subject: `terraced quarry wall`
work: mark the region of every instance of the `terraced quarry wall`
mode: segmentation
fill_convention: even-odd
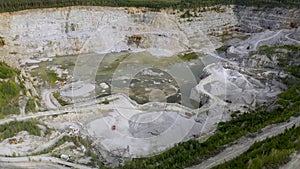
[[[284,29],[288,29],[295,28],[300,26],[300,20],[299,16],[300,10],[299,8],[288,9],[284,8],[272,8],[274,9],[264,8],[258,9],[255,7],[247,7],[237,6],[234,8],[234,12],[237,17],[239,21],[238,25],[242,31],[253,33],[254,32],[259,32],[264,30],[265,29],[275,30]]]
[[[226,31],[235,30],[238,25],[243,31],[260,31],[267,28],[273,29],[286,28],[292,26],[296,26],[300,23],[297,14],[300,9],[277,9],[270,13],[266,14],[266,10],[258,12],[254,9],[231,6],[223,6],[224,11],[210,11],[197,13],[197,17],[187,18],[180,18],[181,13],[177,13],[178,11],[165,10],[161,12],[152,12],[146,9],[140,8],[121,8],[99,7],[71,7],[52,9],[39,9],[0,14],[0,35],[1,39],[0,52],[1,60],[6,61],[10,65],[15,67],[19,66],[18,60],[33,57],[50,57],[60,55],[69,55],[94,52],[113,52],[125,50],[145,49],[166,55],[172,55],[189,49],[190,48],[195,51],[200,51],[204,49],[208,49],[212,50],[222,45],[216,38],[210,35],[221,35]]]

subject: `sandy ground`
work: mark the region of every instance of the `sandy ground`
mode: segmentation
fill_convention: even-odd
[[[100,144],[104,146],[107,150],[111,152],[115,152],[119,155],[127,157],[134,157],[147,156],[152,154],[157,153],[181,141],[189,132],[193,126],[195,122],[194,118],[189,118],[180,114],[183,112],[169,111],[163,109],[156,111],[151,112],[138,110],[126,97],[118,97],[120,98],[111,105],[116,108],[107,116],[102,118],[96,119],[86,124],[89,133],[94,136],[98,138]],[[162,116],[162,114],[169,114],[174,119],[168,127],[162,132],[157,135],[153,135],[153,137],[141,138],[137,138],[133,136],[130,132],[129,120],[136,115],[143,115],[148,114],[145,118],[141,117],[133,121],[139,124],[143,123],[146,124],[152,123],[159,120]],[[112,131],[112,126],[116,125],[116,129]]]
[[[61,95],[67,97],[72,97],[70,98],[77,97],[86,97],[90,95],[90,93],[94,91],[95,89],[95,85],[89,83],[79,82],[75,82],[77,83],[73,83],[68,86],[64,87],[61,92]]]

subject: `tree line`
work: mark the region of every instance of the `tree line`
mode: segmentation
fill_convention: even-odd
[[[235,4],[239,5],[256,6],[263,6],[274,7],[278,6],[283,7],[281,6],[292,7],[299,7],[300,5],[299,0],[251,0],[247,1],[235,0],[0,0],[0,12],[9,12],[22,10],[26,9],[43,8],[57,7],[76,6],[104,6],[123,7],[127,6],[128,7],[142,7],[155,8],[157,9],[162,8],[166,8],[171,7],[175,9],[190,8],[196,8],[215,5],[221,5],[219,4],[228,5]]]

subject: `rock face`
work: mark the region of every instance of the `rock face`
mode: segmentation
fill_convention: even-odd
[[[238,25],[243,31],[254,32],[269,28],[274,29],[294,27],[299,24],[298,9],[274,9],[266,12],[262,11],[257,12],[254,8],[249,8],[230,6],[224,6],[224,12],[209,11],[200,13],[199,16],[187,19],[183,19],[178,16],[181,14],[174,14],[166,11],[156,12],[133,8],[88,7],[72,7],[48,9],[39,9],[0,14],[0,33],[1,41],[0,50],[1,60],[5,60],[9,64],[18,68],[18,60],[33,57],[48,57],[60,55],[70,55],[93,52],[116,52],[124,50],[132,50],[139,49],[148,50],[152,52],[156,50],[160,51],[161,55],[172,55],[190,49],[196,51],[213,50],[221,45],[212,35],[220,35],[227,31],[234,30]]]
[[[264,9],[258,9],[254,7],[248,7],[236,6],[234,10],[235,13],[238,19],[239,24],[238,25],[242,31],[254,33],[252,32],[259,32],[264,30],[267,29],[273,30],[286,29],[294,28],[300,26],[300,19],[299,17],[300,9],[294,8],[296,9],[288,9],[278,8],[268,9],[270,8]]]
[[[291,36],[292,38],[297,40],[300,41],[300,27],[298,27],[292,35],[291,33]]]

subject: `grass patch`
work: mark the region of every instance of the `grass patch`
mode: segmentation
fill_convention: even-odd
[[[106,105],[110,103],[110,99],[109,101],[106,97],[105,100],[100,102],[99,104],[105,104]]]
[[[57,85],[56,84],[56,81],[61,80],[61,79],[57,77],[57,74],[53,71],[51,71],[47,70],[46,73],[46,78],[49,83],[53,86]]]
[[[197,53],[193,52],[189,52],[191,53],[186,53],[183,55],[179,56],[179,58],[185,61],[189,61],[197,59],[198,57]]]
[[[13,81],[13,77],[15,77],[18,73],[17,71],[10,67],[5,63],[4,62],[0,62],[0,79],[5,79],[4,81],[0,81],[0,119],[13,114],[19,114],[19,106],[18,102],[20,91],[20,86]]]
[[[32,112],[36,112],[36,107],[34,99],[30,98],[27,102],[25,108],[25,112],[27,113]]]
[[[228,51],[226,50],[231,46],[224,45],[226,46],[223,46],[219,48],[218,48],[215,50],[219,53],[224,52]]]
[[[188,9],[186,12],[181,15],[180,14],[180,18],[189,18],[193,16]]]
[[[9,101],[19,96],[19,93],[20,89],[18,85],[14,82],[10,80],[6,82],[4,81],[5,82],[0,82],[0,107],[2,107],[6,105],[7,104],[9,104]]]
[[[0,118],[3,118],[9,115],[15,114],[19,114],[19,106],[18,101],[19,97],[20,87],[14,82],[10,80],[6,82],[0,82]]]
[[[110,102],[118,100],[120,98],[109,99],[105,98],[104,100],[99,103],[100,104],[106,104],[104,105],[110,104]]]
[[[6,63],[2,62],[0,62],[0,79],[4,79],[11,78],[16,75],[16,71],[12,68],[7,65]]]
[[[54,91],[53,95],[56,100],[63,106],[69,105],[69,103],[65,101],[60,97],[59,93],[55,92]]]

